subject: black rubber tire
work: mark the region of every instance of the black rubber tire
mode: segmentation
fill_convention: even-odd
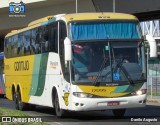
[[[61,109],[60,110],[59,100],[57,92],[56,92],[55,96],[54,103],[55,112],[57,117],[61,118],[65,116],[65,110]]]
[[[22,110],[20,111],[26,110],[26,103],[23,103],[21,99],[21,95],[19,91],[16,95],[16,97],[17,101],[16,101],[18,108],[18,110]]]
[[[18,102],[17,97],[17,95],[15,91],[13,94],[13,100],[15,104],[15,109],[18,110],[19,110]]]
[[[0,98],[5,98],[5,95],[4,94],[0,94]]]
[[[123,118],[125,114],[126,110],[124,109],[116,109],[112,110],[113,113],[116,118]]]

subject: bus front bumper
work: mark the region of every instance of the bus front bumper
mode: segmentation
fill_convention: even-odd
[[[146,104],[146,94],[142,95],[136,96],[125,97],[113,98],[81,98],[73,96],[72,100],[73,100],[71,105],[71,109],[68,110],[77,111],[84,111],[99,110],[116,109],[125,109],[129,108],[144,107]],[[112,106],[114,105],[110,105],[108,104],[113,103],[116,102],[116,105]],[[118,106],[117,104],[118,101]]]

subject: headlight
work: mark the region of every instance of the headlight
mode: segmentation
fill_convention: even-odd
[[[73,92],[73,95],[77,97],[84,98],[92,98],[94,96],[91,94],[80,92]]]
[[[147,90],[148,89],[141,89],[143,90],[139,90],[135,92],[130,93],[133,95],[141,95],[146,94]]]
[[[135,93],[138,95],[142,95],[142,91],[140,90]]]

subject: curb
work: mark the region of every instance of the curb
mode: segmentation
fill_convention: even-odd
[[[153,103],[160,104],[160,99],[147,99],[147,103]]]

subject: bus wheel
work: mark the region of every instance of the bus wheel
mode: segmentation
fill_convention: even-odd
[[[15,103],[15,109],[19,110],[18,102],[17,97],[17,95],[15,91],[13,94],[13,100]]]
[[[123,109],[115,109],[113,110],[112,110],[114,115],[116,118],[120,118],[124,117],[125,111],[127,110]]]
[[[25,103],[22,102],[20,92],[18,92],[17,95],[17,102],[18,110],[19,110],[23,111],[25,108]]]
[[[62,109],[60,109],[59,101],[57,91],[55,95],[54,104],[55,112],[57,117],[64,117],[65,115],[65,111]]]

